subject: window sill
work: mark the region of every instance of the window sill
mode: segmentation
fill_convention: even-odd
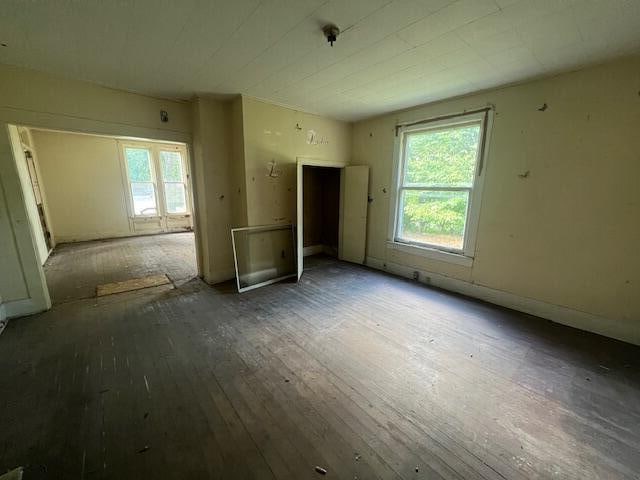
[[[409,254],[419,256],[443,262],[469,267],[473,266],[473,258],[460,254],[443,251],[435,248],[417,246],[417,245],[406,244],[394,241],[387,241],[387,247]]]

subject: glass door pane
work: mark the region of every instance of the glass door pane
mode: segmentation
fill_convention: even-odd
[[[157,215],[157,208],[154,184],[146,182],[131,182],[131,188],[133,200],[134,214],[137,215]]]
[[[182,214],[188,212],[187,201],[187,197],[183,159],[181,153],[177,151],[170,151],[160,150],[160,163],[165,196],[165,205],[167,213],[172,214]]]
[[[158,214],[155,186],[150,150],[143,148],[125,147],[125,154],[126,162],[130,182],[133,205],[134,215],[145,216],[153,216]]]
[[[183,182],[183,169],[182,160],[180,152],[174,151],[160,151],[160,157],[163,181],[168,182]]]
[[[165,183],[165,196],[167,213],[172,213],[174,214],[187,212],[186,197],[185,186],[181,183]]]

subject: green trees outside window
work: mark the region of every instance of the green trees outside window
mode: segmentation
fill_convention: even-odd
[[[475,122],[410,132],[406,134],[402,159],[402,176],[399,191],[398,227],[395,238],[400,241],[443,247],[453,250],[462,250],[464,245],[464,236],[471,193],[474,183],[474,178],[481,132],[481,122]]]

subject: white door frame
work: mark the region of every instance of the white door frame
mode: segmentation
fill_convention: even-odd
[[[304,256],[303,251],[304,247],[303,228],[303,166],[311,166],[343,169],[344,167],[348,166],[348,162],[335,161],[331,161],[310,157],[299,156],[297,159],[297,200],[296,204],[297,208],[296,217],[296,233],[297,277],[299,281],[302,274],[304,266]],[[340,210],[339,231],[339,239],[341,239],[342,223],[342,213]],[[340,195],[340,206],[342,206],[342,189]]]

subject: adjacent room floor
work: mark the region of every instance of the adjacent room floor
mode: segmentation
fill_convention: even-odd
[[[112,239],[58,245],[46,263],[44,268],[49,291],[54,305],[76,299],[93,297],[96,293],[96,287],[101,284],[116,282],[157,274],[166,274],[175,284],[190,279],[197,275],[194,232],[186,232]]]
[[[213,288],[196,279],[168,292],[141,292],[62,303],[48,312],[10,322],[0,340],[0,399],[0,472],[23,464],[26,478],[198,479],[203,478],[322,479],[315,466],[326,469],[326,479],[529,479],[534,478],[637,479],[640,468],[640,348],[444,292],[357,266],[324,259],[307,270],[300,284],[280,283],[239,295],[231,284]]]

